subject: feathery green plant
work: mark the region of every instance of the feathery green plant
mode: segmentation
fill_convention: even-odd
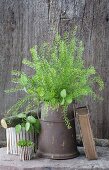
[[[98,97],[98,94],[96,94],[93,88],[94,83],[98,84],[99,90],[99,91],[103,89],[104,85],[102,79],[97,75],[96,71],[93,66],[91,66],[87,68],[84,66],[84,61],[82,58],[84,49],[83,46],[82,42],[76,39],[75,34],[75,32],[70,40],[69,41],[66,37],[61,39],[60,35],[56,35],[56,36],[52,44],[46,43],[44,43],[37,51],[37,46],[33,47],[30,51],[32,56],[32,61],[30,61],[26,59],[23,60],[23,64],[24,64],[34,69],[34,74],[30,76],[26,75],[26,73],[15,71],[14,70],[12,74],[16,77],[15,78],[11,80],[16,83],[17,83],[17,87],[14,89],[9,90],[8,92],[14,92],[19,90],[23,90],[26,94],[25,98],[21,99],[24,100],[20,103],[22,106],[24,102],[27,99],[33,102],[35,107],[41,103],[39,102],[44,102],[45,104],[50,106],[54,108],[56,108],[60,106],[64,108],[65,111],[69,104],[76,100],[80,100],[84,97],[89,95],[91,96]],[[65,121],[68,126],[68,121],[65,115],[64,117]],[[18,108],[16,107],[18,112],[19,107]],[[31,102],[29,103],[31,107]]]
[[[74,35],[73,37],[70,41],[70,42],[65,39],[64,40],[58,35],[57,35],[52,45],[45,43],[42,48],[41,46],[41,52],[39,49],[39,54],[37,54],[37,49],[33,48],[30,50],[32,55],[32,58],[33,62],[29,63],[29,67],[30,65],[34,68],[35,72],[35,73],[31,78],[34,89],[33,91],[37,94],[37,99],[50,105],[53,107],[61,105],[63,106],[66,105],[68,106],[72,101],[81,99],[85,96],[90,95],[94,95],[94,97],[97,97],[97,93],[96,95],[92,86],[96,82],[99,86],[99,90],[103,90],[102,89],[104,85],[103,82],[100,77],[96,75],[96,72],[93,66],[88,67],[90,68],[85,68],[84,63],[82,57],[84,49],[82,43],[82,42],[77,41],[77,40]],[[23,63],[24,64],[28,65],[29,60],[24,60]]]
[[[22,147],[33,147],[34,145],[34,144],[31,140],[27,140],[21,139],[23,140],[19,140],[17,143],[17,146]]]

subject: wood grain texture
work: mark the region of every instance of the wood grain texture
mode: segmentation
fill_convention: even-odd
[[[74,0],[72,1],[68,0],[67,2],[63,0],[63,4],[61,7],[63,13],[61,14],[60,27],[60,31],[62,35],[65,31],[71,32],[70,31],[74,28],[74,24],[78,26],[78,33],[77,37],[83,40],[85,48],[84,56],[85,62],[86,67],[90,65],[93,65],[101,76],[105,84],[105,87],[101,95],[103,97],[103,101],[94,101],[92,98],[88,97],[84,100],[85,101],[79,104],[82,105],[89,105],[91,119],[92,121],[92,128],[94,133],[94,137],[103,138],[108,138],[109,136],[109,104],[108,106],[109,99],[108,95],[109,91],[109,85],[108,87],[109,81],[109,56],[108,58],[109,50],[109,33],[108,29],[109,25],[109,1],[107,0],[80,0],[82,1]],[[96,84],[94,88],[97,93],[97,88]]]
[[[22,59],[25,58],[31,59],[30,55],[29,50],[34,45],[39,44],[43,41],[52,39],[54,34],[57,30],[58,24],[58,12],[56,4],[51,2],[49,6],[45,0],[5,0],[6,1],[2,0],[0,2],[0,118],[2,118],[4,113],[6,113],[7,109],[13,104],[20,98],[22,97],[22,93],[18,93],[10,95],[6,95],[4,92],[5,89],[7,89],[13,85],[10,83],[11,75],[11,70],[14,69],[26,71],[27,71],[29,75],[33,71],[29,69],[23,65],[22,64]],[[3,134],[0,133],[0,139],[5,138],[5,134],[3,130],[0,129],[0,131]],[[57,29],[52,29],[52,24]]]
[[[109,90],[109,56],[108,58],[109,52],[109,1],[107,0],[56,0],[0,0],[0,119],[6,111],[10,106],[22,96],[22,94],[18,93],[10,95],[5,95],[4,90],[12,86],[10,83],[11,76],[10,71],[13,69],[28,71],[30,75],[32,71],[25,67],[21,64],[24,57],[31,59],[30,55],[29,50],[33,45],[38,44],[46,40],[52,41],[55,34],[58,30],[62,34],[66,31],[71,32],[75,25],[79,26],[78,27],[78,37],[84,41],[85,47],[84,57],[86,66],[94,65],[98,72],[104,80],[105,84],[105,88],[101,95],[103,96],[104,101],[95,101],[94,102],[92,98],[88,98],[82,103],[90,105],[90,113],[92,121],[92,127],[94,132],[94,136],[100,138],[108,138],[109,134],[109,94],[108,96]],[[0,139],[4,138],[4,133],[0,129]],[[96,85],[94,88],[96,89]]]
[[[89,160],[95,160],[97,159],[97,155],[95,147],[95,145],[94,141],[91,127],[89,117],[89,112],[87,108],[85,107],[83,108],[78,108],[76,111],[78,120],[79,120],[81,134],[84,148],[86,156]]]

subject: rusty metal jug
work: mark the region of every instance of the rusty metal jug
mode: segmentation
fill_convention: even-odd
[[[61,107],[57,108],[59,109],[53,110],[51,107],[47,108],[44,106],[42,106],[41,111],[41,132],[39,136],[38,143],[38,153],[43,157],[54,159],[67,159],[77,157],[79,153],[78,153],[76,140],[75,123],[73,112],[72,113],[71,109],[68,109],[68,117],[70,121],[70,123],[72,127],[71,129],[68,129],[63,119],[63,111]]]

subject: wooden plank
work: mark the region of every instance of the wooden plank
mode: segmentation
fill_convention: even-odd
[[[10,146],[9,140],[10,142],[9,137],[9,129],[7,127],[6,131],[6,135],[7,145],[7,154],[9,154]]]
[[[16,143],[20,140],[19,133],[17,133],[16,136]],[[17,146],[17,152],[19,155],[20,150],[19,152],[19,146]]]
[[[10,127],[9,130],[9,134],[10,146],[10,154],[12,154],[12,132]]]
[[[94,141],[93,138],[93,136],[90,123],[89,116],[89,112],[87,108],[88,107],[81,107],[80,109],[79,107],[76,111],[76,114],[78,118],[79,121],[81,134],[82,138],[85,151],[86,156],[89,160],[93,160],[97,159],[97,154]]]
[[[13,138],[12,137],[13,143],[13,154],[17,154],[17,149],[16,146],[17,148],[16,137],[16,133],[15,128],[12,128]]]

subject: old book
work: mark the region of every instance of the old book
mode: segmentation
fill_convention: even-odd
[[[93,160],[97,159],[97,154],[94,141],[93,139],[93,135],[90,123],[89,115],[89,111],[87,107],[81,107],[77,109],[76,108],[76,113],[80,126],[80,130],[82,138],[83,144],[85,151],[86,156],[89,160]]]

